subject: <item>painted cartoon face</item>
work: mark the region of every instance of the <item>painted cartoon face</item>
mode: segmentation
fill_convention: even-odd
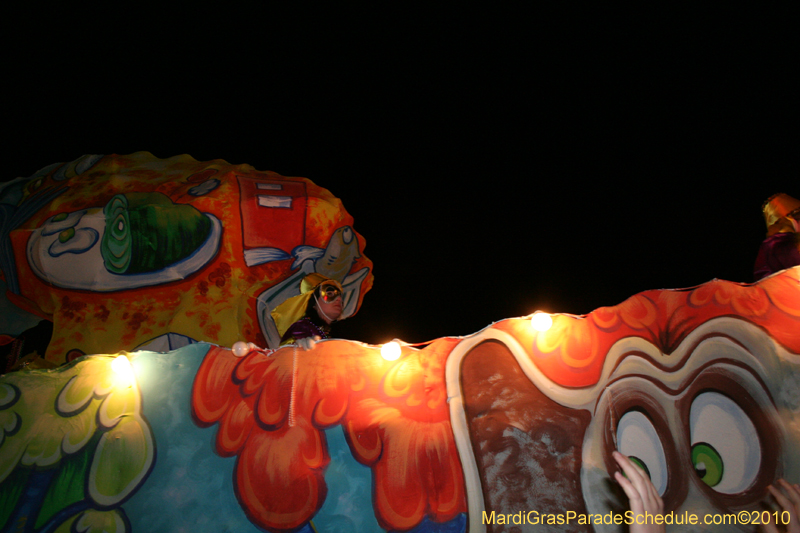
[[[642,339],[629,340],[624,347],[625,353],[610,353],[606,364],[614,365],[606,380],[585,436],[581,477],[583,494],[589,513],[606,513],[627,503],[609,501],[609,474],[616,470],[611,454],[615,447],[645,469],[665,503],[666,511],[689,512],[699,515],[745,510],[757,510],[766,493],[766,486],[779,477],[797,478],[799,453],[785,443],[795,441],[799,436],[793,433],[791,418],[799,403],[800,368],[797,359],[776,346],[763,331],[741,321],[730,319],[718,319],[704,325],[687,338],[678,350],[668,357],[657,353]]]
[[[797,335],[798,299],[797,268],[750,286],[714,281],[688,291],[654,291],[638,295],[613,308],[602,308],[585,317],[557,316],[552,327],[544,332],[532,329],[529,319],[501,321],[458,344],[448,358],[447,381],[455,437],[464,470],[471,523],[480,523],[482,512],[509,513],[531,510],[550,513],[572,512],[600,516],[628,511],[630,503],[613,476],[618,469],[611,453],[616,449],[629,456],[645,470],[664,501],[665,511],[699,516],[760,511],[769,485],[781,477],[795,483],[800,477],[800,347]],[[594,531],[618,531],[616,524],[593,524]],[[713,531],[714,526],[700,523],[692,531]],[[683,523],[670,526],[677,531]]]

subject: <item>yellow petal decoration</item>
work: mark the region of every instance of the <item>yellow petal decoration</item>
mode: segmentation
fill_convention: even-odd
[[[148,474],[154,460],[154,443],[151,429],[141,415],[141,395],[136,379],[119,380],[111,366],[114,356],[89,356],[77,360],[71,365],[54,370],[14,372],[0,377],[0,483],[19,466],[57,468],[62,459],[82,451],[88,445],[97,446],[90,452],[93,457],[87,482],[88,492],[86,497],[105,507],[116,505],[131,493]],[[124,531],[124,522],[114,510],[106,512],[88,511],[81,516],[77,525],[78,531]]]
[[[117,510],[106,511],[88,510],[77,520],[76,530],[82,533],[122,533],[126,532],[125,522]]]

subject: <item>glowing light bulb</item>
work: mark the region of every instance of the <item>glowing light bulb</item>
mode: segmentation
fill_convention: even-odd
[[[111,362],[111,367],[117,376],[118,379],[129,386],[133,383],[134,377],[134,373],[133,368],[128,358],[124,355],[119,355]]]
[[[384,344],[381,348],[381,354],[384,359],[388,361],[393,361],[398,359],[401,355],[401,348],[398,342],[394,341]]]
[[[552,317],[547,313],[538,311],[533,314],[531,320],[531,324],[534,329],[540,332],[546,331],[552,326],[553,322]]]

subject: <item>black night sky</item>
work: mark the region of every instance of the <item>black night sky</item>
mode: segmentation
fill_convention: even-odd
[[[306,5],[294,13],[220,11],[192,6],[185,12],[116,11],[83,13],[68,11],[18,13],[6,20],[3,127],[7,134],[4,179],[26,176],[55,161],[70,161],[84,153],[123,154],[144,150],[163,158],[187,152],[198,160],[220,159],[286,175],[307,177],[340,197],[367,242],[365,253],[374,263],[375,284],[358,315],[339,325],[336,336],[377,343],[397,337],[412,343],[449,335],[468,335],[497,320],[543,310],[579,314],[618,303],[642,290],[693,286],[715,278],[751,283],[753,263],[765,230],[759,207],[769,195],[782,191],[800,199],[796,19],[780,10],[713,12],[648,11],[573,7],[559,13],[485,6],[468,11],[458,4],[413,13],[390,3],[375,11],[352,6],[317,11]]]

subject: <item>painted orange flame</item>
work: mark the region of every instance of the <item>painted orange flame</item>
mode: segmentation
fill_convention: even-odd
[[[215,448],[221,456],[238,456],[235,478],[237,495],[249,518],[261,527],[276,531],[296,528],[309,521],[321,507],[327,493],[323,472],[330,460],[323,430],[341,424],[354,457],[372,470],[375,514],[381,526],[387,529],[409,529],[426,518],[443,523],[466,511],[462,472],[449,419],[444,378],[444,361],[458,339],[440,339],[422,350],[405,349],[405,357],[391,363],[382,358],[378,349],[348,342],[330,341],[320,343],[313,350],[298,354],[299,364],[295,386],[295,426],[289,427],[293,348],[283,348],[270,357],[254,351],[239,360],[228,350],[212,347],[198,372],[192,394],[193,415],[199,425],[207,426],[220,422]]]

